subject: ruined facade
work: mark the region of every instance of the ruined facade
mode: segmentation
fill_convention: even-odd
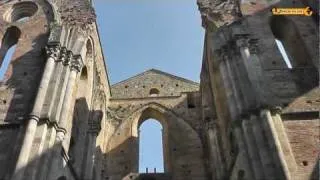
[[[107,68],[100,43],[95,14],[90,0],[0,0],[0,54],[1,68],[5,73],[0,82],[0,179],[8,180],[37,179],[59,180],[94,179],[114,180],[127,179],[189,180],[242,179],[319,179],[319,113],[320,101],[319,78],[319,26],[318,1],[279,1],[197,0],[205,32],[203,63],[200,78],[200,84],[153,69],[149,70],[111,86],[109,82]],[[138,129],[142,122],[150,118],[157,119],[163,127],[164,173],[138,174],[139,135]],[[271,7],[307,7],[313,7],[313,16],[274,16],[271,12]],[[15,50],[8,66],[4,67],[5,56],[14,46]],[[290,65],[285,61],[278,47],[280,41],[289,57]]]

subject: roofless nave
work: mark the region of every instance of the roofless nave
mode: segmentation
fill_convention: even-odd
[[[86,0],[8,0],[0,2],[0,37],[1,41],[0,58],[2,65],[9,48],[16,47],[0,87],[0,179],[29,180],[102,179],[106,180],[135,179],[177,180],[250,179],[316,179],[319,175],[318,163],[319,121],[320,94],[318,84],[319,63],[318,42],[318,3],[308,1],[273,1],[201,0],[197,2],[205,31],[205,39],[200,84],[156,70],[150,70],[112,86],[109,84],[107,71],[98,35],[95,14],[90,2]],[[137,131],[141,123],[148,118],[156,118],[163,125],[164,173],[138,174],[139,135]],[[303,16],[273,16],[270,11],[273,6],[282,7],[299,7],[312,6],[315,13],[311,17]],[[283,46],[290,59],[291,67],[287,66],[278,47],[279,42]]]

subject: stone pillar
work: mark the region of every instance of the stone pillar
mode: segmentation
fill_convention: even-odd
[[[64,98],[68,82],[68,80],[70,72],[70,68],[69,66],[71,62],[73,55],[71,51],[68,51],[66,60],[63,63],[64,67],[63,68],[62,74],[64,74],[64,75],[58,86],[59,86],[59,89],[57,93],[57,99],[54,104],[53,107],[54,108],[50,113],[51,119],[55,122],[57,123],[59,120],[62,108],[64,102]]]
[[[228,51],[223,48],[222,47],[222,52],[221,59],[222,59],[219,65],[220,74],[221,76],[222,82],[224,86],[226,101],[227,99],[227,104],[231,120],[231,121],[235,120],[237,115],[238,115],[238,110],[237,106],[238,102],[236,101],[233,86],[232,81],[230,76],[229,75],[226,61],[232,60],[230,59],[232,58],[228,55],[229,51]]]
[[[242,123],[239,119],[238,121],[235,121],[234,132],[236,139],[239,151],[238,157],[239,156],[245,156],[243,157],[239,157],[237,158],[242,158],[242,163],[243,169],[247,169],[250,170],[246,172],[246,177],[249,179],[254,179],[253,176],[253,168],[249,163],[249,159],[248,149],[246,148],[244,136],[241,126],[241,122]]]
[[[70,66],[70,72],[69,74],[65,92],[64,91],[64,96],[61,110],[60,117],[58,120],[58,125],[57,130],[56,137],[52,153],[51,165],[48,179],[52,179],[52,180],[56,179],[59,174],[59,168],[64,165],[60,164],[61,161],[62,163],[62,153],[63,149],[62,144],[64,139],[67,132],[67,126],[68,122],[70,119],[68,117],[72,107],[71,106],[73,100],[74,102],[74,89],[77,75],[81,70],[83,64],[80,56],[71,59]]]
[[[290,172],[293,172],[297,170],[297,165],[288,137],[280,115],[281,112],[279,111],[275,111],[273,118],[276,130],[277,130],[279,138],[282,148],[284,154],[288,165],[288,170],[289,168]]]
[[[213,167],[213,173],[212,178],[215,179],[223,179],[224,175],[224,166],[223,162],[221,158],[220,148],[218,141],[218,131],[217,125],[216,123],[211,121],[211,122],[206,123],[207,128],[208,138],[209,142],[208,142],[210,153],[210,155],[212,160],[211,164]]]
[[[249,161],[252,167],[253,171],[254,179],[264,179],[265,177],[263,173],[262,166],[259,155],[258,148],[255,141],[254,136],[252,129],[252,122],[249,122],[251,121],[247,119],[243,119],[242,122],[242,127],[247,148],[250,161],[249,159]]]
[[[69,115],[72,107],[70,107],[70,106],[74,100],[74,89],[76,81],[77,75],[81,70],[82,66],[83,66],[81,57],[80,56],[76,56],[71,62],[70,67],[70,71],[67,85],[66,90],[64,94],[63,104],[62,107],[59,120],[58,121],[59,127],[65,129],[67,126],[69,118]]]
[[[47,139],[48,127],[48,121],[46,122],[42,122],[38,123],[38,125],[36,133],[34,139],[40,140],[38,141],[40,142],[35,142],[33,143],[33,147],[29,157],[29,158],[33,159],[28,163],[30,164],[28,168],[26,170],[25,175],[24,173],[25,178],[28,178],[28,180],[36,180],[36,177],[41,159],[44,156],[43,151],[44,150]]]
[[[85,168],[83,172],[82,177],[84,177],[84,180],[92,180],[94,176],[93,175],[94,166],[95,162],[95,156],[96,144],[96,140],[101,128],[101,122],[103,115],[101,111],[95,111],[92,116],[92,120],[89,125],[89,129],[87,135],[87,147],[86,160],[84,161],[85,165]]]
[[[266,136],[264,133],[261,123],[261,119],[259,118],[255,115],[251,115],[250,118],[250,120],[252,124],[253,136],[255,140],[260,158],[261,162],[263,168],[262,168],[265,175],[265,177],[275,177],[274,168],[272,165],[272,156],[269,152],[269,150],[267,142],[265,140],[264,136]]]
[[[42,163],[47,164],[48,158],[49,160],[49,154],[51,154],[47,151],[50,151],[52,147],[52,140],[47,138],[46,136],[47,134],[47,128],[49,133],[50,137],[54,134],[54,136],[56,132],[55,128],[51,127],[48,130],[48,123],[52,122],[54,120],[50,118],[50,116],[54,102],[56,102],[57,91],[59,87],[61,76],[63,76],[62,72],[63,64],[65,64],[67,60],[67,50],[65,47],[61,47],[60,54],[60,56],[56,61],[54,70],[54,74],[51,79],[49,85],[52,91],[48,90],[48,94],[46,97],[47,105],[49,106],[45,112],[42,112],[45,118],[49,118],[47,122],[42,125],[44,129],[44,132],[42,136],[44,136],[41,140],[40,146],[42,144],[41,148],[39,147],[37,155],[41,157],[41,161],[45,161],[40,163],[39,164],[40,160],[38,157],[36,160],[35,167],[34,165],[33,170],[32,179],[43,176],[42,179],[45,177],[41,174],[45,167],[42,166]],[[47,172],[47,170],[44,171]]]
[[[237,40],[237,44],[240,48],[240,53],[243,61],[242,61],[249,80],[248,84],[249,84],[247,91],[248,93],[252,93],[251,97],[250,95],[245,97],[252,103],[248,104],[251,106],[259,106],[259,105],[263,99],[262,92],[264,92],[262,87],[264,78],[261,76],[263,76],[261,64],[258,54],[257,54],[259,50],[258,47],[258,41],[257,39],[247,38],[249,37]],[[251,92],[248,91],[250,90]]]
[[[47,174],[49,170],[49,167],[46,165],[42,165],[45,164],[50,164],[49,159],[50,161],[50,155],[53,148],[54,143],[56,135],[56,129],[52,126],[48,128],[50,129],[49,134],[48,142],[46,142],[46,145],[44,149],[45,154],[43,159],[38,167],[39,169],[37,171],[37,179],[42,180],[42,179],[46,179]]]
[[[271,137],[269,141],[270,145],[274,148],[272,148],[273,152],[271,152],[275,154],[275,160],[274,164],[279,164],[281,165],[281,169],[278,169],[278,178],[284,178],[288,180],[292,179],[288,165],[286,161],[286,156],[283,150],[278,132],[277,131],[276,125],[272,116],[269,110],[263,110],[260,115],[262,119],[264,119],[265,120],[261,122],[263,122],[266,129],[270,134]]]
[[[39,119],[43,104],[44,103],[48,87],[49,81],[52,75],[52,73],[54,69],[55,60],[56,60],[59,54],[60,50],[60,46],[59,44],[55,44],[53,45],[49,45],[47,48],[47,53],[48,57],[47,60],[38,91],[33,108],[31,115],[26,128],[26,132],[22,143],[20,154],[19,154],[12,180],[19,180],[23,178],[24,170],[25,170],[28,163],[30,153],[32,146],[33,141],[39,120]]]
[[[50,121],[54,121],[55,120],[52,116],[54,110],[56,110],[56,107],[55,107],[59,101],[60,94],[64,80],[65,70],[70,68],[66,67],[69,63],[69,58],[71,57],[70,54],[71,54],[70,52],[68,57],[68,52],[66,48],[62,46],[61,51],[61,55],[60,57],[61,61],[62,62],[57,64],[56,71],[55,83],[53,86],[52,96],[50,100],[48,111],[48,114]]]

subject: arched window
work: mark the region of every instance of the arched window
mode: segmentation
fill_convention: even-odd
[[[275,38],[275,42],[282,56],[284,61],[288,68],[302,67],[307,65],[312,62],[308,61],[311,59],[306,49],[303,41],[295,25],[291,20],[284,16],[272,16],[270,20],[270,27],[273,34]]]
[[[77,97],[86,97],[90,86],[89,87],[88,76],[88,70],[86,66],[84,66],[81,71],[80,78],[79,82],[78,83]]]
[[[156,120],[152,119],[148,119],[142,123],[139,129],[139,172],[141,173],[145,173],[147,168],[148,168],[150,173],[151,171],[152,173],[156,170],[157,173],[165,172],[164,171],[163,146],[162,139],[162,125]]]
[[[87,71],[87,67],[85,65],[82,69],[80,77],[81,80],[85,80],[89,77],[87,77],[88,75]]]
[[[0,80],[3,80],[4,76],[5,73],[10,63],[12,57],[15,51],[16,45],[17,44],[21,34],[21,32],[17,27],[13,26],[7,29],[5,34],[3,38],[1,43],[0,54],[0,59],[1,63],[0,70]]]
[[[93,58],[93,47],[92,43],[90,39],[88,39],[86,45],[86,57],[87,61]]]
[[[155,88],[151,88],[153,89],[150,89],[149,95],[153,97],[154,96],[158,96],[159,94],[159,90]]]

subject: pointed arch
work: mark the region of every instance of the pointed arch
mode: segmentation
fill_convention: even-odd
[[[142,123],[139,128],[139,143],[138,141],[139,147],[139,155],[138,153],[139,159],[139,164],[138,162],[139,169],[139,173],[143,173],[145,172],[145,168],[149,168],[151,172],[158,173],[163,173],[164,171],[164,160],[163,155],[164,151],[163,140],[163,128],[160,122],[156,119],[148,119]]]
[[[8,27],[1,42],[0,55],[0,72],[1,76],[0,79],[2,80],[4,77],[4,75],[10,63],[12,57],[14,53],[16,44],[18,43],[21,33],[20,29],[15,26]]]
[[[275,39],[275,42],[288,68],[303,67],[307,66],[312,64],[310,56],[307,50],[298,30],[295,24],[290,18],[283,16],[271,16],[269,21],[270,27]]]

